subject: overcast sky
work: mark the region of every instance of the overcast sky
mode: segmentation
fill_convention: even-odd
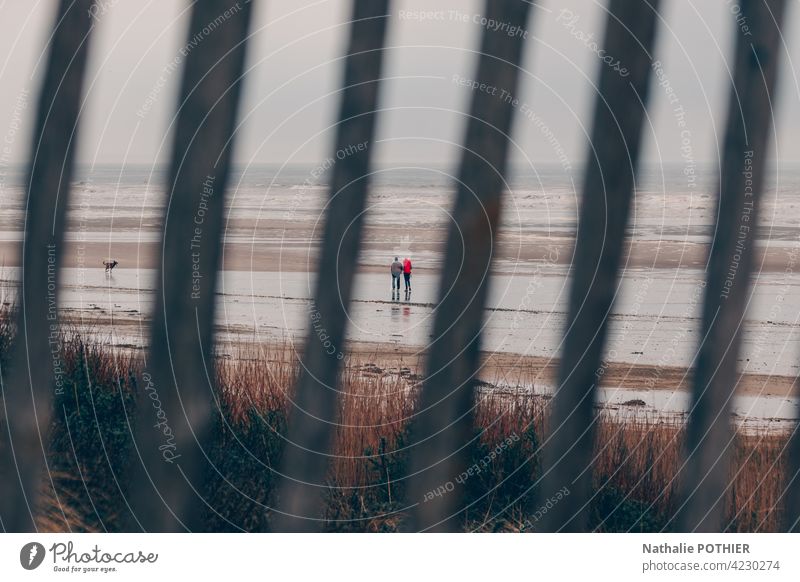
[[[257,0],[236,156],[239,162],[314,163],[329,155],[340,79],[350,1]],[[188,2],[176,0],[102,0],[88,80],[79,156],[82,163],[154,163],[166,161],[170,140],[168,126],[175,104],[180,72],[164,72],[186,42]],[[386,163],[419,162],[451,164],[461,138],[470,91],[453,82],[454,75],[472,77],[480,27],[471,16],[482,11],[483,1],[407,0],[393,3],[380,118],[378,129],[379,160]],[[594,97],[593,84],[602,65],[597,55],[577,36],[592,34],[601,40],[606,3],[587,0],[543,2],[532,10],[520,97],[531,113],[516,116],[516,161],[558,162],[557,144],[575,166],[585,157],[587,135]],[[664,0],[656,57],[663,62],[663,71],[685,112],[695,160],[714,161],[717,157],[716,140],[724,117],[731,72],[729,68],[735,25],[730,3],[723,0]],[[11,163],[24,162],[32,112],[42,67],[41,50],[52,23],[56,0],[0,0],[0,133],[5,135]],[[800,136],[800,102],[794,63],[800,63],[796,26],[786,36],[776,112],[779,123],[776,158],[792,162],[800,162],[800,150],[792,140]],[[651,91],[650,124],[647,129],[645,160],[680,161],[680,131],[664,90],[654,84]],[[440,20],[426,21],[402,17],[399,11],[444,10]],[[567,27],[561,9],[568,9],[579,19]],[[789,19],[797,20],[797,2],[790,2]]]

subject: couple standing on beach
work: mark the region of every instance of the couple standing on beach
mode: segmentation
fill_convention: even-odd
[[[409,258],[407,256],[401,263],[398,257],[394,257],[394,262],[390,265],[390,270],[392,278],[392,290],[394,295],[395,289],[399,295],[400,285],[400,276],[403,275],[405,282],[405,290],[407,293],[411,291],[411,287],[410,283],[411,277],[412,264]]]

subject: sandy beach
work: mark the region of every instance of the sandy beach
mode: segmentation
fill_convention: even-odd
[[[226,238],[222,269],[230,271],[258,271],[311,272],[316,269],[318,240],[308,238],[320,233],[300,228],[289,230],[276,226],[262,227],[258,228],[269,233],[266,241],[261,237],[230,236]],[[87,265],[87,258],[112,257],[120,261],[122,268],[154,269],[157,265],[161,244],[148,240],[126,240],[129,229],[110,235],[106,241],[68,241],[65,248],[64,267],[95,267],[94,260]],[[499,273],[511,270],[514,264],[531,264],[544,260],[560,265],[571,265],[574,240],[568,237],[507,234],[501,237],[496,248],[495,268]],[[682,269],[704,269],[707,260],[709,246],[705,243],[666,241],[638,241],[627,246],[623,255],[625,268]],[[377,259],[393,255],[405,237],[414,238],[413,253],[419,255],[438,256],[443,244],[444,233],[432,233],[426,228],[367,228],[366,235],[367,247],[360,266],[362,272],[385,272],[388,267]],[[797,252],[790,246],[765,246],[757,247],[755,259],[760,273],[783,273],[788,266],[797,262]],[[0,262],[7,267],[18,267],[20,262],[18,241],[0,241]],[[415,268],[419,272],[434,272],[438,270],[438,261],[420,262]],[[298,240],[312,241],[305,244],[297,244]]]
[[[510,386],[531,384],[552,386],[556,382],[559,360],[555,359],[495,352],[485,353],[480,373],[480,381],[496,385],[506,385]],[[652,390],[690,390],[692,377],[691,370],[681,367],[661,367],[652,365],[621,363],[610,363],[605,372],[605,385],[626,389],[641,390],[645,386]],[[352,358],[370,363],[374,362],[383,369],[407,366],[411,363],[422,368],[425,354],[420,351],[388,344],[363,343],[353,342],[348,345]],[[795,394],[795,378],[754,374],[743,374],[736,390],[737,394],[752,396],[771,396],[791,399]]]
[[[705,266],[714,214],[711,176],[706,176],[703,188],[688,191],[679,172],[662,177],[645,175],[632,217],[617,300],[611,316],[603,385],[607,402],[644,402],[644,410],[680,412],[691,406],[687,399],[699,331]],[[227,205],[218,310],[219,348],[221,355],[233,358],[242,344],[302,344],[306,331],[305,309],[313,293],[327,188],[322,184],[308,185],[306,168],[279,171],[266,167],[252,169],[233,180]],[[497,389],[518,385],[546,393],[555,387],[561,336],[564,327],[577,213],[575,178],[557,170],[538,176],[522,174],[511,180],[496,246],[483,341],[484,363],[480,380]],[[354,356],[388,370],[414,362],[415,373],[421,373],[437,300],[443,246],[447,231],[452,188],[447,176],[417,168],[384,172],[377,177],[370,196],[363,247],[359,261],[348,341]],[[161,188],[143,168],[123,171],[106,169],[75,183],[69,218],[60,303],[64,322],[80,327],[121,348],[144,349],[161,239]],[[798,314],[787,306],[800,304],[800,285],[791,275],[798,258],[800,208],[791,197],[800,172],[766,197],[764,214],[769,224],[756,240],[756,284],[744,328],[740,381],[734,390],[747,406],[739,412],[762,418],[794,418],[799,410],[793,382],[800,372],[800,339],[796,332]],[[22,190],[12,190],[0,219],[0,258],[3,290],[11,296],[18,274],[22,213]],[[389,292],[388,264],[395,255],[414,258],[413,295],[394,302]],[[105,276],[100,262],[108,256],[120,261],[112,276]]]

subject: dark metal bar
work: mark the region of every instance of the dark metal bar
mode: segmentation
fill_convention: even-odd
[[[0,431],[0,521],[5,532],[31,531],[35,529],[34,515],[44,470],[47,466],[46,446],[54,395],[59,390],[58,377],[60,373],[57,304],[67,207],[69,199],[87,59],[93,23],[91,12],[94,6],[93,0],[62,0],[59,4],[52,36],[49,40],[47,65],[39,98],[28,180],[17,332],[8,381],[2,386],[4,411]]]
[[[182,49],[185,59],[171,161],[158,284],[147,370],[139,396],[136,448],[140,459],[136,461],[131,490],[131,506],[136,522],[146,531],[171,531],[201,528],[200,518],[205,504],[200,496],[203,475],[208,466],[203,449],[209,432],[213,399],[215,290],[221,252],[225,190],[228,180],[252,4],[241,0],[197,0],[193,5],[187,43]]]
[[[505,178],[509,137],[514,111],[518,107],[517,88],[525,34],[513,35],[486,27],[483,32],[476,82],[488,90],[476,89],[473,95],[459,172],[457,191],[439,286],[439,296],[418,413],[413,425],[410,502],[415,504],[410,525],[413,530],[454,531],[461,529],[462,493],[459,489],[438,496],[432,493],[453,480],[466,468],[473,428],[474,382],[479,363],[482,325]],[[487,18],[507,24],[507,29],[525,30],[530,4],[524,0],[487,0],[484,13]]]
[[[729,450],[733,443],[730,422],[730,403],[739,379],[738,360],[745,309],[751,298],[750,280],[758,212],[767,157],[767,143],[773,123],[772,97],[776,79],[780,42],[780,28],[786,0],[746,0],[741,3],[740,23],[746,23],[746,30],[737,23],[734,78],[728,106],[728,119],[723,143],[716,230],[709,257],[706,291],[703,308],[701,341],[693,383],[693,406],[690,413],[687,437],[688,457],[681,475],[683,504],[678,512],[678,528],[682,531],[716,532],[722,527],[725,495],[728,486]]]
[[[570,490],[569,502],[560,502],[547,512],[541,524],[542,531],[583,531],[587,526],[587,503],[590,491],[595,415],[594,406],[610,312],[619,282],[618,274],[633,192],[652,63],[652,52],[656,35],[658,1],[610,0],[604,43],[606,53],[620,60],[620,70],[602,64],[589,155],[585,173],[569,301],[569,314],[559,369],[559,385],[553,399],[549,435],[544,447],[544,472],[539,501],[544,502],[566,486]]]
[[[278,508],[272,525],[275,531],[311,531],[320,529],[321,496],[328,465],[328,457],[337,411],[337,389],[353,282],[357,267],[363,228],[363,216],[368,188],[375,119],[389,6],[389,0],[355,0],[344,77],[344,85],[336,137],[336,163],[333,167],[314,300],[309,312],[309,332],[301,362],[302,369],[296,389],[277,497]]]

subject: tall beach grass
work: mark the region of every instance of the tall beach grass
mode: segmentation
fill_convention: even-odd
[[[78,329],[67,330],[60,347],[65,370],[65,389],[53,400],[53,422],[49,429],[49,473],[42,482],[43,500],[36,519],[42,531],[119,531],[136,528],[124,499],[133,486],[126,471],[133,459],[131,433],[143,368],[140,352],[87,341]],[[218,358],[214,432],[207,451],[211,460],[203,492],[208,505],[205,522],[208,531],[264,531],[269,528],[275,484],[298,367],[295,352],[287,345],[242,347],[234,358]],[[325,492],[325,531],[397,531],[400,527],[411,503],[407,498],[409,422],[413,417],[419,388],[420,362],[385,363],[376,358],[362,356],[346,359],[343,372],[340,420]],[[478,391],[472,452],[475,470],[466,480],[455,475],[443,494],[461,494],[468,504],[462,514],[464,531],[535,531],[541,511],[534,500],[540,471],[540,446],[547,433],[547,399],[523,387],[498,389],[485,385]],[[591,527],[597,531],[671,531],[678,502],[676,476],[683,456],[683,424],[638,415],[627,418],[598,411],[593,476],[595,491],[591,506]],[[726,502],[728,531],[778,531],[785,475],[786,435],[770,433],[754,434],[736,432]],[[6,379],[13,331],[10,305],[0,306],[0,365]]]

